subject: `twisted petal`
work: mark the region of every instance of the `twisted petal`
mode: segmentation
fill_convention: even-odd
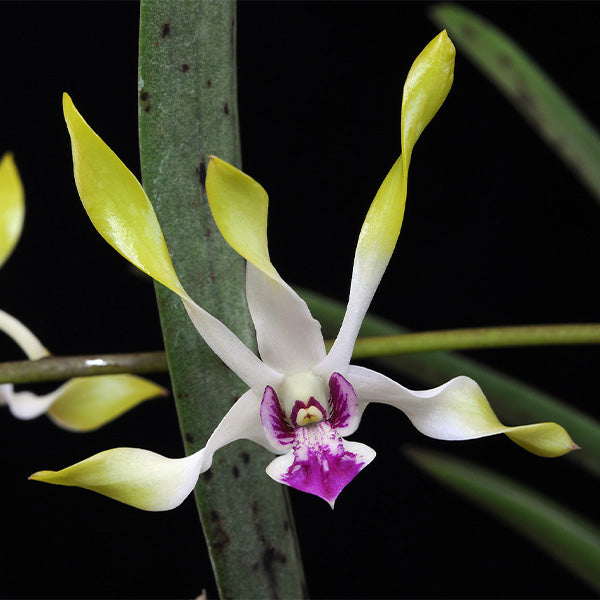
[[[20,347],[30,360],[36,360],[49,355],[49,351],[44,347],[40,341],[25,325],[9,314],[0,309],[0,330],[10,337]]]
[[[326,374],[336,371],[343,374],[350,360],[354,344],[364,317],[395,247],[402,225],[407,193],[407,178],[410,159],[414,145],[423,130],[441,106],[449,91],[453,80],[455,49],[444,30],[429,43],[413,63],[404,86],[401,129],[403,153],[390,170],[371,205],[361,230],[355,255],[348,305],[344,319],[334,344],[323,364],[318,367],[319,372]]]
[[[156,511],[170,510],[180,505],[193,489],[200,474],[210,468],[214,453],[220,448],[238,439],[249,439],[266,447],[270,447],[261,426],[259,414],[260,398],[250,389],[234,405],[220,423],[202,450],[182,459],[170,459],[150,451],[134,448],[117,448],[100,453],[60,471],[41,471],[32,475],[30,479],[61,485],[80,487],[91,490],[143,510]]]
[[[167,390],[151,381],[137,376],[127,374],[74,378],[60,388],[60,392],[48,410],[48,416],[58,425],[69,430],[81,432],[94,430],[113,420],[122,414],[144,401],[157,396],[168,394]]]
[[[327,357],[315,370],[325,376],[332,372],[340,372],[343,376],[349,363],[356,338],[364,317],[394,249],[400,230],[404,214],[405,198],[405,188],[402,161],[400,157],[393,166],[380,187],[370,208],[361,230],[356,250],[347,309],[338,335]]]
[[[420,432],[432,438],[444,440],[467,440],[502,433],[527,450],[540,456],[551,457],[559,456],[578,448],[563,428],[554,423],[543,423],[514,427],[507,427],[498,420],[478,385],[468,377],[457,377],[434,389],[421,391],[411,391],[381,374],[362,367],[352,366],[347,371],[347,378],[352,384],[363,408],[370,402],[378,402],[388,404],[402,410]]]
[[[15,392],[13,384],[2,384],[0,387],[0,405],[8,405],[10,411],[13,416],[22,420],[30,420],[36,418],[45,413],[61,394],[64,386],[61,387],[49,394],[43,395],[37,395],[29,391]]]
[[[24,193],[22,184],[13,157],[12,153],[5,153],[0,162],[0,268],[4,264],[12,252],[17,243],[22,231],[25,213]]]
[[[146,400],[159,395],[165,395],[167,391],[155,383],[140,377],[125,374],[78,378],[70,380],[51,393],[44,395],[37,395],[29,391],[15,392],[11,383],[0,386],[0,404],[7,404],[14,417],[25,420],[36,418],[45,413],[59,426],[65,429],[79,432],[90,431],[100,427]]]
[[[296,489],[319,496],[329,503],[333,509],[336,498],[346,485],[366,466],[375,458],[375,451],[363,444],[343,440],[337,431],[325,420],[312,425],[295,429],[296,436],[293,447],[288,453],[273,460],[266,469],[267,474],[275,480]]]
[[[208,199],[216,224],[229,245],[247,260],[247,294],[248,304],[255,327],[260,355],[266,363],[282,373],[296,372],[309,369],[325,357],[325,348],[319,323],[311,315],[305,302],[281,278],[271,263],[268,250],[267,231],[268,196],[263,188],[254,180],[234,167],[216,157],[212,157],[207,170],[206,187]]]
[[[456,50],[444,29],[423,50],[415,60],[409,72],[404,86],[402,103],[401,124],[402,147],[404,155],[405,166],[407,170],[414,145],[422,132],[437,112],[447,97],[453,82]]]
[[[152,206],[139,182],[131,172],[85,121],[74,106],[70,96],[63,94],[63,111],[71,139],[75,182],[84,207],[94,226],[106,241],[137,267],[179,295],[187,296],[174,270],[161,229]]]
[[[170,459],[146,450],[134,448],[117,448],[102,452],[59,471],[42,471],[32,474],[29,479],[60,485],[81,487],[104,495],[142,510],[155,511],[170,510],[180,505],[193,489],[199,476],[203,450],[182,459]]]
[[[75,180],[84,207],[93,224],[106,241],[133,264],[180,296],[198,331],[215,353],[250,386],[261,384],[273,374],[229,329],[191,300],[175,273],[161,229],[152,206],[141,185],[135,177],[113,152],[87,124],[76,109],[68,95],[64,93],[63,100],[64,115],[71,138]]]

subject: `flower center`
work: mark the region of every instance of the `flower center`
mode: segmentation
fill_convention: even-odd
[[[312,423],[316,423],[327,418],[327,414],[322,405],[311,396],[306,403],[297,399],[295,402],[290,416],[291,424],[295,427],[305,426]]]
[[[289,419],[291,424],[294,428],[318,422],[328,418],[327,412],[329,391],[327,384],[323,379],[311,372],[303,372],[286,377],[278,390],[278,396],[283,412]]]
[[[307,408],[300,408],[296,416],[296,426],[304,426],[314,422],[319,422],[324,418],[321,411],[317,406],[311,406]]]

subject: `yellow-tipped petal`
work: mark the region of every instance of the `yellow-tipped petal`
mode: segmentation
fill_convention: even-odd
[[[142,510],[155,511],[169,510],[180,505],[194,487],[200,471],[202,451],[181,459],[170,459],[146,450],[134,448],[117,448],[102,452],[59,471],[42,471],[32,474],[28,479],[59,485],[81,487],[104,495]]]
[[[392,254],[399,236],[405,210],[406,196],[403,192],[404,182],[403,164],[401,156],[390,170],[380,187],[370,207],[360,232],[356,254],[357,267],[362,269],[367,277],[369,272],[378,273],[378,280],[383,273]]]
[[[94,226],[109,244],[140,269],[179,295],[187,296],[174,270],[162,232],[151,203],[138,180],[116,155],[90,127],[78,112],[69,96],[64,93],[63,98],[64,115],[71,139],[75,181],[83,205]]]
[[[378,402],[397,407],[405,413],[416,428],[424,434],[435,439],[444,440],[462,440],[473,439],[500,434],[505,434],[513,441],[534,454],[546,457],[555,457],[560,456],[578,448],[564,429],[555,423],[542,423],[512,427],[506,426],[499,421],[478,384],[468,377],[459,376],[434,389],[418,391],[410,390],[379,373],[362,367],[352,366],[347,370],[347,376],[363,406],[369,402]]]
[[[418,56],[411,67],[404,86],[401,119],[401,127],[402,147],[404,155],[405,169],[407,169],[413,147],[422,132],[442,105],[450,90],[453,81],[455,56],[456,52],[453,44],[444,30],[433,39]]]
[[[221,233],[229,245],[248,261],[272,278],[279,281],[280,277],[271,263],[268,250],[267,233],[268,195],[262,186],[246,174],[224,161],[212,156],[207,170],[206,187],[208,200],[215,221]]]
[[[362,321],[395,247],[402,224],[407,194],[407,175],[413,147],[421,133],[440,107],[449,92],[453,79],[455,49],[444,30],[427,45],[414,62],[407,77],[403,94],[401,132],[403,153],[390,170],[371,205],[361,230],[356,251],[348,306],[339,334],[327,357],[320,366],[324,371],[343,369],[348,363]]]
[[[5,153],[0,162],[0,267],[4,264],[12,252],[18,241],[22,231],[25,213],[24,192],[22,184],[12,153]]]
[[[70,380],[62,389],[61,393],[48,410],[49,417],[58,425],[69,430],[81,432],[94,430],[111,421],[146,400],[167,393],[165,389],[151,381],[134,375],[122,374],[91,377],[83,377]]]
[[[414,62],[408,74],[404,88],[402,107],[402,155],[390,170],[371,205],[360,234],[357,250],[357,258],[364,260],[363,255],[368,255],[368,262],[387,262],[392,253],[398,238],[403,218],[406,200],[406,182],[410,157],[413,148],[420,134],[436,113],[447,96],[453,80],[455,48],[444,30],[427,45]]]
[[[539,456],[546,457],[556,457],[561,456],[579,448],[573,441],[565,429],[556,423],[546,422],[531,425],[509,428],[504,432],[511,440],[530,452]]]

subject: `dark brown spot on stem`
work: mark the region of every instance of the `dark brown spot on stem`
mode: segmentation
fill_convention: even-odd
[[[170,28],[171,24],[169,20],[163,24],[161,32],[161,36],[163,39],[170,35]]]
[[[204,157],[196,168],[196,175],[198,176],[200,183],[203,189],[205,187],[206,175],[207,169],[205,159],[204,161]]]
[[[266,573],[271,577],[275,578],[275,573],[274,562],[279,562],[284,565],[287,560],[286,556],[284,554],[272,547],[269,547],[264,551],[263,556],[263,567]]]
[[[187,73],[190,69],[190,65],[186,63],[184,63],[181,65],[181,69],[183,73]]]

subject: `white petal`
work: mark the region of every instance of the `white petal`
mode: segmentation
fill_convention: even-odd
[[[247,263],[246,289],[249,308],[255,328],[260,356],[265,363],[284,373],[294,373],[311,369],[316,364],[325,358],[325,348],[320,323],[312,317],[305,301],[283,281],[274,279],[250,263]]]
[[[369,402],[379,402],[389,404],[398,408],[404,412],[419,431],[433,438],[444,440],[460,440],[473,439],[503,433],[513,441],[528,451],[542,457],[558,457],[578,448],[564,428],[554,422],[546,422],[510,427],[504,425],[499,421],[477,383],[467,377],[456,377],[445,384],[434,389],[421,391],[411,391],[381,374],[360,367],[352,366],[348,369],[347,378],[353,385],[363,408]]]
[[[264,389],[268,384],[277,385],[284,377],[272,369],[264,363],[248,348],[243,344],[239,338],[220,321],[203,309],[192,300],[187,298],[181,298],[190,318],[199,333],[208,345],[232,371],[251,388],[255,387]]]
[[[13,384],[9,384],[0,386],[0,404],[8,404],[10,411],[14,417],[24,420],[30,420],[38,417],[43,414],[48,410],[61,394],[66,384],[51,393],[44,395],[37,395],[28,391],[14,392]]]
[[[39,340],[25,325],[9,314],[0,309],[0,331],[2,331],[17,343],[30,360],[36,360],[49,355],[48,351]]]
[[[203,458],[200,472],[204,472],[211,467],[213,455],[217,450],[234,441],[241,439],[248,439],[263,446],[271,451],[275,452],[269,443],[264,432],[260,418],[260,406],[262,398],[256,391],[251,389],[242,395],[223,418],[209,439],[203,451]]]
[[[388,404],[402,410],[421,433],[433,438],[443,440],[462,440],[476,438],[504,432],[510,429],[500,423],[488,403],[478,384],[470,378],[463,376],[457,377],[438,387],[429,390],[415,391],[408,389],[379,373],[362,367],[350,366],[346,376],[355,389],[359,402],[363,408],[370,402],[376,402]]]

